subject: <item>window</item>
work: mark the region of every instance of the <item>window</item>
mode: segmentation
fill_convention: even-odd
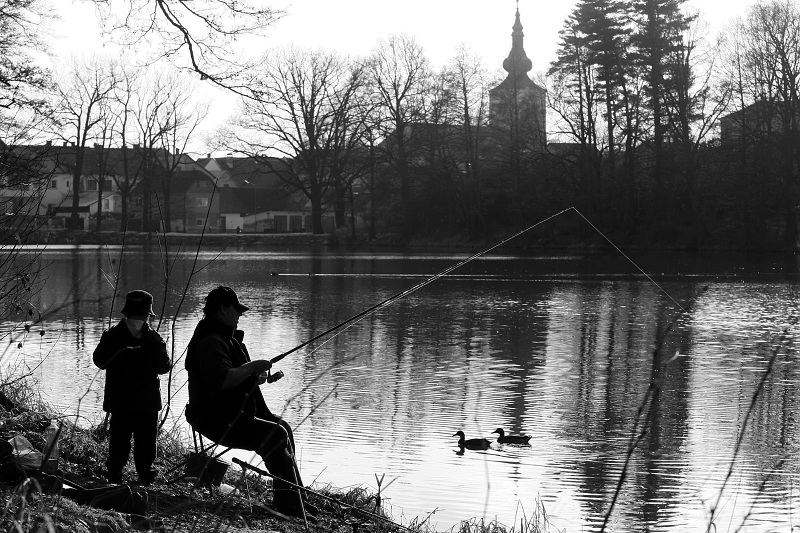
[[[52,179],[51,181],[50,188],[57,188],[57,181],[56,179]]]
[[[97,189],[98,184],[98,180],[94,179],[88,179],[87,184],[87,190],[92,191],[96,191]]]
[[[105,179],[103,183],[103,189],[106,191],[111,191],[112,189],[112,180],[108,179]]]
[[[199,181],[198,183],[198,187],[201,188],[207,188],[209,187],[209,183],[206,181]]]
[[[209,203],[209,198],[202,197],[198,197],[197,199],[196,197],[196,206],[201,207],[208,207]]]
[[[196,220],[196,226],[203,226],[204,224],[204,219],[199,218],[197,219]]]
[[[103,202],[103,208],[104,210],[108,210],[110,206],[109,200],[108,199],[104,199]]]

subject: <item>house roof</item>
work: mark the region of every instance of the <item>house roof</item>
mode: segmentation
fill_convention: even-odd
[[[232,187],[246,187],[269,188],[279,187],[283,184],[281,177],[291,171],[291,164],[287,159],[271,157],[219,157],[198,159],[198,163],[211,173],[220,177],[220,185],[227,184]]]
[[[97,191],[89,191],[87,192],[79,193],[79,211],[84,212],[88,210],[89,207],[98,203]],[[66,197],[65,201],[60,205],[55,208],[55,211],[60,213],[65,212],[71,212],[72,208],[72,198],[71,195]],[[105,199],[112,197],[116,193],[108,192],[109,193],[104,192],[102,198]]]
[[[89,175],[98,174],[103,169],[105,174],[118,174],[123,172],[125,160],[127,159],[130,171],[135,173],[142,167],[144,153],[153,157],[159,168],[164,168],[165,162],[170,156],[167,152],[162,149],[145,150],[136,145],[124,148],[118,147],[107,147],[96,145],[91,147],[86,147],[83,153],[82,175]],[[73,145],[55,145],[50,143],[43,145],[16,145],[11,148],[12,152],[31,161],[40,161],[43,168],[47,168],[57,173],[72,174],[76,166],[79,148]]]
[[[198,169],[196,170],[181,170],[170,174],[164,173],[162,176],[169,179],[171,194],[183,194],[198,181],[207,181],[213,184],[217,179],[204,170]],[[153,180],[148,184],[151,192],[163,192],[165,181],[160,179],[161,176]],[[138,181],[131,192],[135,195],[140,194],[144,185],[142,181]]]

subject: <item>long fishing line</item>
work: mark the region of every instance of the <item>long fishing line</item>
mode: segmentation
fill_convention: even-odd
[[[480,251],[441,271],[413,286],[393,295],[298,345],[290,350],[280,354],[269,361],[272,363],[276,363],[292,353],[330,334],[336,332],[311,350],[308,354],[312,354],[347,330],[375,312],[409,295],[477,258],[482,256],[535,228],[570,211],[574,211],[599,235],[604,239],[623,257],[655,286],[684,313],[685,311],[682,305],[678,302],[658,283],[604,233],[575,207],[571,206],[540,221]]]
[[[452,265],[415,285],[395,294],[336,325],[322,332],[291,349],[278,355],[269,361],[274,364],[292,353],[324,337],[341,329],[310,352],[312,353],[354,325],[373,313],[390,304],[409,295],[477,258],[482,256],[542,224],[551,220],[574,208],[567,208],[544,219]]]
[[[635,262],[626,254],[609,238],[576,208],[574,207],[570,207],[574,211],[602,237],[618,252],[627,260],[654,285],[664,294],[684,313],[685,309],[662,287]]]
[[[365,318],[382,308],[414,292],[475,259],[497,248],[532,229],[563,214],[572,208],[567,208],[544,219],[476,253],[422,281],[413,286],[393,295],[386,299],[368,308],[340,323],[320,333],[289,350],[269,360],[273,364],[278,362],[287,356],[327,335],[336,332],[309,352],[313,353],[345,331]],[[232,448],[228,447],[216,456],[217,458]]]

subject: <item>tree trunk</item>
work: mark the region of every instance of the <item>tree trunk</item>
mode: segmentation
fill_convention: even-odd
[[[96,225],[96,231],[101,231],[102,227],[101,224],[103,208],[102,205],[103,181],[104,183],[103,177],[101,172],[98,178],[98,187],[97,202]]]
[[[80,147],[76,147],[76,160],[72,178],[72,188],[73,194],[71,210],[71,216],[69,222],[69,229],[78,229],[79,223],[79,212],[80,200],[79,195],[81,191],[80,183],[82,174],[83,159],[83,155]]]

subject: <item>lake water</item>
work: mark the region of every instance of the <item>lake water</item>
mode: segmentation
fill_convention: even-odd
[[[305,481],[344,487],[359,485],[376,489],[376,476],[385,475],[382,494],[395,520],[428,520],[441,532],[473,516],[512,525],[542,506],[551,525],[559,531],[598,531],[614,500],[607,531],[700,532],[713,524],[717,531],[791,531],[800,519],[800,460],[798,434],[798,265],[796,257],[646,255],[609,255],[514,256],[501,254],[477,259],[366,316],[349,327],[297,351],[277,365],[287,376],[262,388],[270,406],[297,427],[298,454]],[[100,422],[104,376],[92,365],[91,354],[111,316],[116,323],[125,291],[141,287],[155,293],[157,312],[166,300],[160,331],[169,337],[177,368],[170,388],[162,379],[162,391],[171,408],[168,426],[188,431],[181,414],[186,401],[184,351],[209,289],[222,283],[234,287],[251,310],[239,322],[253,357],[271,358],[464,260],[467,255],[371,253],[261,249],[170,250],[165,259],[159,248],[81,247],[43,248],[46,282],[35,302],[43,317],[26,336],[20,327],[9,336],[2,363],[34,368],[45,398],[84,425]],[[496,427],[532,436],[529,447],[493,444],[490,450],[459,453],[455,431],[494,440]],[[116,274],[119,280],[117,305],[111,306]],[[235,452],[238,457],[257,462],[248,452]]]

